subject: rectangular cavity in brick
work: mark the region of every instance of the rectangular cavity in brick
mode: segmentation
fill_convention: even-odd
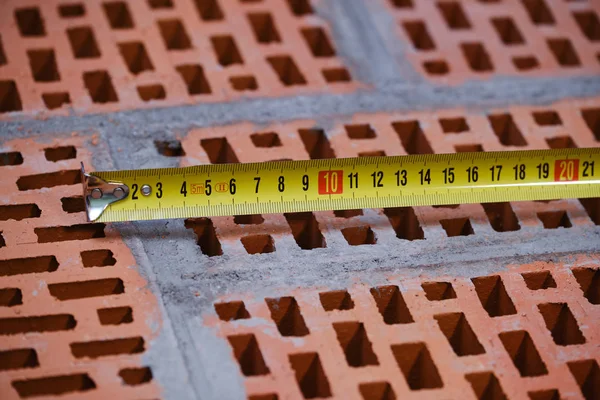
[[[151,84],[149,85],[143,85],[137,86],[137,91],[139,96],[142,101],[146,102],[154,100],[162,100],[166,98],[166,92],[164,88],[161,84]]]
[[[552,39],[548,39],[547,42],[549,48],[553,54],[558,64],[564,67],[574,67],[582,65],[579,58],[570,40],[566,38],[554,38]]]
[[[466,236],[473,235],[474,233],[471,223],[469,218],[455,218],[451,219],[443,219],[439,221],[441,226],[445,231],[448,237],[462,236]]]
[[[553,126],[562,125],[562,120],[557,112],[552,110],[545,110],[541,111],[535,111],[531,113],[537,125],[544,126]]]
[[[554,341],[558,345],[563,346],[586,343],[586,341],[580,329],[577,321],[571,311],[567,303],[546,303],[538,305],[538,309],[544,320],[547,328],[550,332]]]
[[[118,102],[119,100],[116,92],[112,83],[112,79],[107,71],[98,70],[98,71],[85,72],[83,75],[83,79],[86,87],[93,102],[102,104],[112,102]]]
[[[86,26],[87,27],[81,27],[71,28],[67,30],[67,34],[73,54],[75,58],[97,58],[101,55],[93,32],[91,28]]]
[[[166,48],[169,50],[184,50],[192,48],[191,42],[184,26],[180,20],[176,19],[170,19],[168,20],[161,20],[157,22],[158,26]]]
[[[92,267],[100,267],[111,266],[116,264],[116,260],[112,251],[107,249],[99,249],[97,250],[89,250],[81,252],[81,257],[83,266],[87,268]]]
[[[352,367],[361,367],[371,365],[379,365],[378,358],[374,352],[363,323],[357,322],[340,322],[332,324],[336,333],[338,341],[343,350],[348,364]]]
[[[360,245],[371,245],[376,243],[377,239],[371,227],[367,226],[358,226],[356,227],[347,227],[342,229],[341,232],[344,237],[349,245],[355,246]]]
[[[19,190],[22,191],[33,190],[45,188],[51,188],[56,186],[81,184],[81,174],[80,170],[62,170],[55,172],[21,176],[16,183]]]
[[[479,372],[465,375],[466,380],[469,382],[478,400],[494,399],[501,400],[507,398],[501,386],[499,381],[493,372]]]
[[[129,70],[132,74],[136,75],[145,71],[149,71],[155,69],[151,61],[144,45],[142,42],[125,42],[118,45],[121,54]]]
[[[519,370],[521,377],[530,377],[544,375],[548,374],[548,370],[537,349],[531,337],[527,331],[512,331],[499,334],[500,339],[511,358],[515,366]]]
[[[270,371],[264,360],[263,356],[255,336],[254,334],[241,334],[227,337],[242,372],[246,376],[256,376],[269,374]]]
[[[396,395],[393,390],[390,383],[381,381],[383,382],[371,382],[367,383],[359,384],[359,390],[364,400],[396,400]]]
[[[55,256],[39,256],[37,257],[23,258],[0,260],[0,276],[8,276],[33,273],[50,272],[57,271],[59,264]]]
[[[23,162],[23,158],[21,153],[19,152],[3,152],[5,153],[0,153],[0,167],[3,166],[10,166],[21,165]],[[1,82],[0,84],[0,91],[1,89]]]
[[[44,148],[44,154],[47,161],[56,162],[69,159],[73,159],[77,157],[77,149],[73,146],[58,146],[56,147]]]
[[[124,354],[134,354],[143,352],[145,344],[143,337],[135,337],[114,339],[83,342],[76,342],[70,344],[72,354],[76,358],[94,358]]]
[[[114,29],[128,29],[133,28],[134,25],[132,17],[126,2],[115,1],[113,2],[108,2],[103,4],[103,8],[110,25]]]
[[[21,349],[16,349],[10,350],[0,351],[0,371],[10,370],[17,369],[38,367],[39,365],[37,354],[35,350],[31,348],[25,348]]]
[[[600,23],[599,19],[597,15],[593,10],[586,11],[574,12],[573,15],[582,33],[591,41],[600,41]]]
[[[264,218],[259,214],[251,214],[247,215],[242,215],[234,216],[234,223],[240,225],[258,225],[263,223],[264,222]]]
[[[499,203],[483,203],[482,205],[493,229],[498,232],[504,232],[520,230],[520,225],[516,215],[513,210],[511,204],[508,202],[503,202]]]
[[[277,28],[272,17],[270,13],[248,13],[248,19],[253,30],[253,32],[257,42],[265,44],[269,43],[278,42],[282,42]]]
[[[277,326],[279,331],[282,336],[305,336],[309,334],[309,331],[306,325],[298,304],[294,297],[286,296],[288,297],[270,298],[266,298],[265,301],[271,313],[271,317]]]
[[[14,220],[18,221],[29,218],[39,218],[41,215],[41,211],[36,204],[17,204],[13,205],[0,205],[0,221]]]
[[[240,240],[242,244],[248,253],[249,254],[256,254],[271,253],[275,251],[274,241],[271,235],[267,234],[258,234],[256,235],[249,235],[241,237]]]
[[[20,289],[16,288],[0,288],[0,307],[10,307],[22,304],[22,293]]]
[[[580,203],[584,208],[590,218],[596,225],[600,225],[600,198],[587,198],[583,199],[579,199]]]
[[[581,114],[586,124],[591,132],[594,136],[597,141],[600,141],[600,108],[590,108],[588,109],[582,109]]]
[[[282,144],[278,134],[275,132],[265,132],[261,133],[254,133],[250,135],[250,137],[254,145],[257,147],[265,148],[278,147],[282,146]]]
[[[32,74],[35,81],[40,82],[51,82],[61,80],[56,61],[55,53],[53,49],[40,49],[38,50],[29,50],[27,53]]]
[[[105,231],[104,233],[105,224],[101,223],[96,223],[92,224],[80,224],[69,226],[41,227],[33,229],[38,238],[38,243],[46,243],[67,241],[76,240],[85,240],[105,237]]]
[[[452,284],[449,282],[422,282],[421,286],[425,292],[427,299],[431,301],[439,301],[453,299],[457,297]]]
[[[352,80],[350,74],[346,68],[340,67],[335,67],[333,68],[326,68],[322,70],[322,74],[324,78],[328,83],[349,82]]]
[[[211,42],[219,63],[223,66],[229,66],[235,64],[243,64],[244,62],[232,35],[220,35],[211,37]]]
[[[409,154],[432,154],[434,153],[425,134],[421,128],[419,121],[401,121],[392,123],[393,128],[398,135],[405,150]]]
[[[224,19],[223,13],[219,5],[218,0],[194,0],[197,10],[202,20],[207,21],[215,21]]]
[[[466,144],[462,145],[456,145],[454,146],[456,153],[477,152],[483,152],[484,150],[482,145],[480,144]]]
[[[309,0],[286,0],[291,11],[295,16],[299,17],[311,14],[314,12],[312,8]]]
[[[495,115],[489,115],[488,119],[493,131],[498,138],[501,144],[507,146],[526,146],[527,143],[516,123],[515,123],[511,114],[497,114]]]
[[[350,293],[345,290],[334,290],[336,291],[321,292],[319,295],[320,301],[322,306],[325,311],[342,310],[349,310],[354,308],[354,302],[351,297]]]
[[[211,93],[211,88],[209,83],[205,75],[203,67],[201,65],[193,64],[188,64],[186,65],[181,65],[176,68],[182,79],[187,87],[188,94],[192,95],[209,94]]]
[[[332,147],[324,130],[317,128],[311,129],[299,129],[298,132],[308,154],[311,159],[322,159],[335,158],[336,156]]]
[[[497,18],[492,18],[491,22],[495,29],[501,41],[506,45],[510,45],[523,44],[524,40],[522,35],[520,31],[514,22],[510,17],[499,17]]]
[[[460,3],[452,1],[437,2],[437,7],[449,28],[452,29],[471,29],[471,24],[462,7]]]
[[[540,271],[536,271],[524,273],[521,274],[529,290],[543,290],[557,287],[556,281],[554,279],[551,272],[547,270]]]
[[[489,72],[493,70],[493,66],[489,55],[483,44],[479,42],[469,42],[461,44],[461,49],[466,60],[470,68],[475,72]]]
[[[53,315],[33,316],[25,316],[10,318],[0,318],[0,335],[11,335],[32,332],[52,332],[70,330],[74,329],[76,325],[75,317],[69,314],[57,314]]]
[[[326,241],[319,228],[318,223],[313,213],[309,212],[300,212],[298,213],[286,213],[284,215],[289,225],[296,242],[301,249],[308,250],[326,247]]]
[[[80,17],[85,15],[85,8],[83,4],[77,3],[73,3],[71,4],[67,4],[59,5],[58,10],[61,17],[66,18],[71,18]]]
[[[66,104],[70,104],[71,102],[70,96],[68,92],[55,92],[53,93],[46,93],[42,94],[42,98],[46,107],[50,110],[56,109],[61,107]]]
[[[180,157],[185,156],[185,152],[179,140],[154,140],[154,145],[157,150],[159,154],[169,157]]]
[[[318,353],[314,352],[307,353],[293,354],[289,355],[289,359],[291,366],[295,373],[296,380],[305,399],[331,397],[332,395],[329,382],[320,360]]]
[[[563,210],[557,211],[550,211],[537,213],[537,217],[539,218],[543,225],[545,229],[556,229],[560,227],[564,228],[568,228],[573,227],[568,216],[567,212]]]
[[[236,163],[240,163],[233,149],[226,138],[212,138],[210,139],[202,139],[200,143],[202,147],[205,151],[210,159],[211,163],[215,164]]]
[[[219,256],[223,254],[220,242],[218,239],[212,220],[205,218],[198,218],[196,219],[189,219],[185,220],[185,228],[193,230],[197,238],[197,243],[204,255],[211,256]]]
[[[380,314],[386,324],[405,324],[415,322],[402,295],[397,285],[392,285],[371,288],[370,292],[376,303]]]
[[[411,390],[433,389],[443,387],[443,383],[437,368],[425,343],[421,342],[409,343],[394,345],[391,346],[392,352],[396,361],[406,380]]]
[[[120,278],[107,278],[104,279],[48,284],[48,289],[51,295],[61,301],[80,299],[94,297],[116,295],[124,293],[125,290],[123,282]]]
[[[344,130],[345,128],[347,134],[350,139],[368,139],[375,138],[377,135],[375,131],[370,124],[354,124],[352,125],[344,125]]]
[[[3,47],[1,35],[0,36],[0,66],[7,64],[7,60],[6,55],[4,49],[4,45]]]
[[[440,124],[444,133],[460,133],[464,132],[469,131],[469,127],[465,118],[461,117],[452,117],[450,118],[440,118],[439,121]]]
[[[22,105],[20,95],[15,81],[11,80],[0,80],[0,113],[19,111],[22,110]]]
[[[26,8],[20,8],[15,10],[14,14],[21,36],[28,37],[37,37],[46,35],[44,19],[43,20],[39,10],[37,7],[30,7]]]
[[[123,307],[115,307],[99,309],[97,311],[98,316],[99,320],[102,325],[118,325],[133,322],[133,312],[131,307],[125,306]]]
[[[54,376],[41,378],[18,380],[13,381],[12,385],[21,398],[39,396],[57,396],[69,393],[78,392],[85,392],[96,388],[96,384],[88,374],[77,374]]]
[[[456,313],[451,313],[435,315],[434,317],[437,321],[440,329],[447,339],[457,356],[476,355],[486,353],[478,338],[468,322],[464,313],[458,312]]]
[[[303,75],[291,56],[287,55],[279,55],[275,56],[267,57],[267,60],[277,75],[279,79],[284,86],[305,85],[307,82]]]
[[[424,234],[413,208],[409,207],[398,207],[396,208],[388,208],[384,209],[384,213],[388,218],[396,234],[396,238],[407,240],[419,240],[424,239]]]
[[[600,394],[600,367],[597,361],[593,359],[588,360],[574,361],[567,363],[569,369],[576,381],[583,395],[586,400],[592,400],[597,399]]]
[[[600,269],[581,267],[577,268],[573,268],[572,272],[585,296],[591,304],[600,305]]]
[[[243,75],[241,76],[233,76],[229,78],[230,83],[233,89],[237,91],[254,91],[258,89],[258,84],[255,77],[251,75]]]
[[[75,213],[87,211],[86,210],[85,202],[82,196],[73,196],[71,197],[65,197],[61,198],[61,202],[63,211],[70,213]]]
[[[544,0],[522,0],[523,5],[529,16],[531,20],[535,24],[544,24],[551,25],[555,23],[554,17],[551,11],[547,5]]]
[[[573,140],[570,136],[559,136],[557,137],[552,138],[548,138],[547,137],[546,142],[551,149],[577,148],[577,146]]]
[[[124,368],[119,371],[119,375],[125,385],[132,386],[140,385],[149,382],[153,379],[153,375],[151,369],[148,367],[139,367],[135,368]]]
[[[508,315],[516,314],[516,309],[505,287],[501,277],[497,275],[488,276],[473,278],[471,279],[478,297],[483,307],[488,313],[490,317],[498,317]]]
[[[423,62],[423,67],[427,74],[434,76],[439,76],[448,74],[450,71],[449,67],[446,61],[440,59],[438,60],[431,60]]]
[[[230,301],[232,302],[215,303],[214,307],[217,314],[221,320],[226,321],[252,318],[247,310],[243,301]]]
[[[314,57],[332,57],[336,55],[335,51],[325,31],[320,27],[310,27],[301,29],[301,33]]]
[[[413,21],[406,21],[403,23],[403,27],[407,35],[410,39],[414,47],[419,50],[423,51],[434,50],[435,48],[435,44],[429,32],[425,23],[419,20]]]
[[[5,247],[6,247],[6,243],[4,238],[2,234],[2,231],[0,231],[0,248]]]
[[[547,390],[540,390],[528,392],[528,395],[531,400],[560,400],[560,395],[558,390],[556,389],[549,389]]]

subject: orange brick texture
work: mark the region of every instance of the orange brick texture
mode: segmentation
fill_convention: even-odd
[[[86,224],[79,172],[79,160],[90,164],[90,154],[81,138],[74,137],[41,144],[29,139],[12,141],[4,144],[0,159],[0,192],[4,194],[0,206],[0,396],[5,399],[66,395],[60,398],[80,398],[84,395],[91,399],[157,397],[159,389],[152,379],[152,371],[141,359],[160,322],[156,309],[156,300],[146,287],[146,282],[133,267],[137,262],[114,228],[101,224]]]
[[[600,373],[599,337],[597,327],[599,323],[600,259],[580,256],[568,264],[544,262],[509,267],[505,272],[487,276],[467,278],[437,276],[433,282],[425,277],[409,278],[401,275],[389,276],[385,284],[375,286],[355,285],[346,290],[308,289],[291,290],[276,297],[259,299],[252,294],[226,296],[214,304],[216,314],[207,320],[229,343],[243,375],[249,399],[320,398],[374,399],[419,398],[520,399],[597,398]]]

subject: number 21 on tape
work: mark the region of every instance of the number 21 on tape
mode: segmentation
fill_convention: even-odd
[[[319,171],[318,178],[318,192],[320,195],[337,194],[343,194],[343,170],[331,170],[329,171]]]
[[[555,174],[554,181],[574,181],[579,180],[579,159],[569,159],[565,160],[555,160]]]

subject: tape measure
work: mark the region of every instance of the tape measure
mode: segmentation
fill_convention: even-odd
[[[112,171],[86,174],[82,167],[84,191],[89,220],[105,222],[292,212],[474,203],[600,197],[600,148],[572,149],[395,156],[231,164],[216,164],[177,168]]]

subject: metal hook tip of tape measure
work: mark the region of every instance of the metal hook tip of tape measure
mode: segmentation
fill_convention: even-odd
[[[93,221],[97,220],[108,206],[114,203],[122,200],[128,197],[129,193],[129,187],[122,182],[106,181],[94,175],[86,174],[83,163],[81,163],[81,180],[83,184],[83,194],[85,202],[88,220]]]

